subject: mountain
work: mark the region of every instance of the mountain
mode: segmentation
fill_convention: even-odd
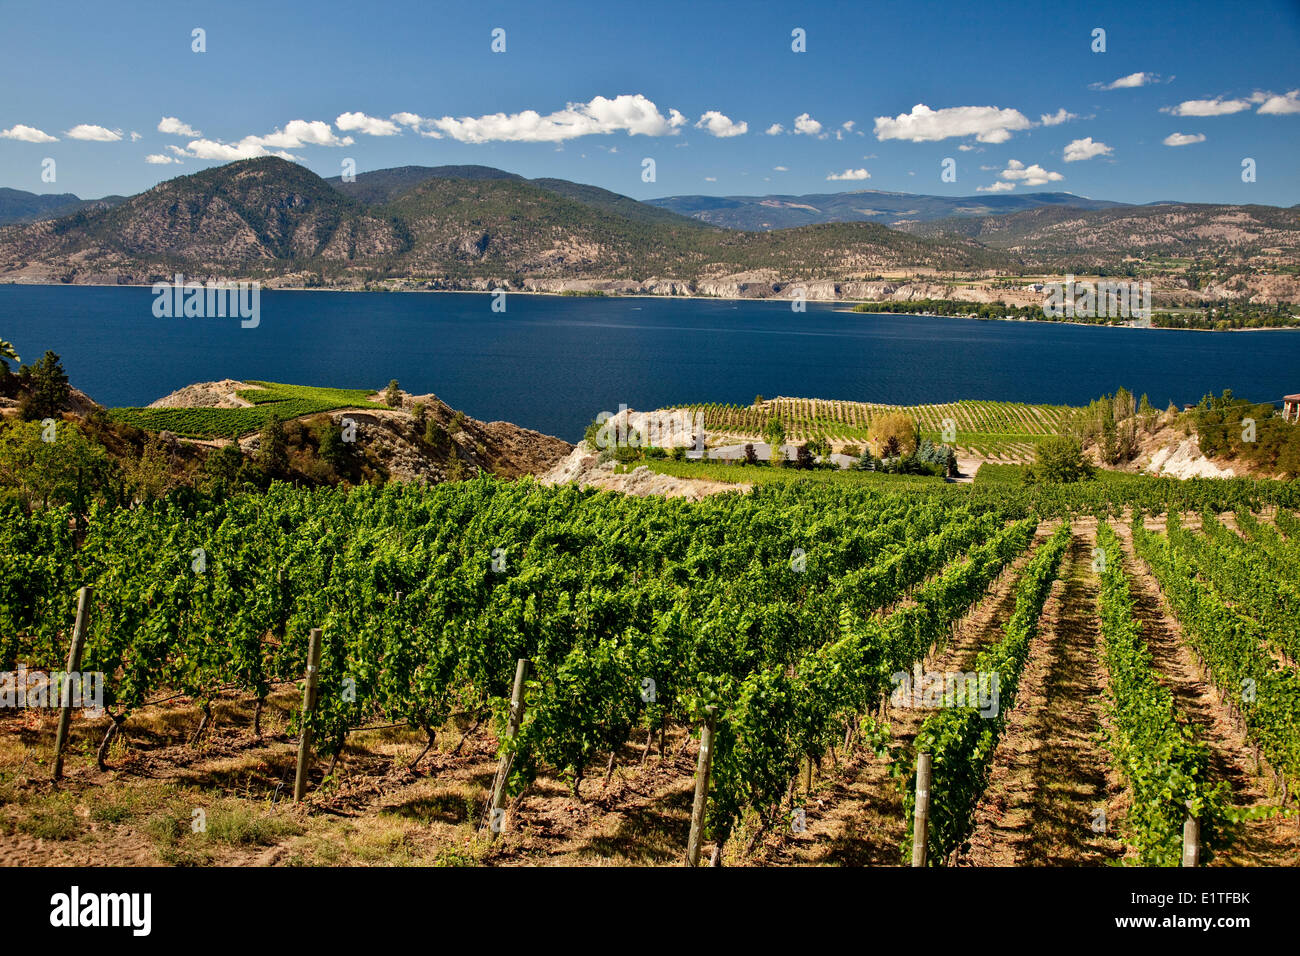
[[[995,216],[962,217],[903,224],[900,229],[924,238],[971,239],[983,246],[1008,252],[1029,265],[1071,269],[1077,272],[1099,265],[1110,266],[1128,259],[1194,259],[1211,263],[1224,260],[1244,264],[1258,271],[1293,271],[1300,254],[1300,209],[1252,205],[1230,205],[1161,203],[1090,210],[1048,207]]]
[[[1042,206],[1090,209],[1112,208],[1123,204],[1054,192],[1027,193],[1018,195],[986,195],[970,197],[948,197],[868,190],[824,194],[747,196],[676,196],[647,200],[648,204],[721,227],[750,231],[781,229],[819,223],[868,221],[888,225],[963,216],[1000,215]]]
[[[35,221],[55,218],[87,208],[105,208],[122,202],[125,197],[109,196],[96,200],[84,200],[71,193],[57,194],[39,194],[0,186],[0,225]]]
[[[523,181],[524,177],[492,167],[477,165],[447,165],[438,167],[406,166],[354,174],[353,182],[344,182],[340,175],[324,180],[344,195],[366,204],[385,203],[430,179],[438,178],[443,179],[487,180],[500,179]]]
[[[355,287],[390,278],[426,283],[545,279],[642,280],[666,277],[678,292],[697,280],[744,275],[743,281],[769,288],[797,279],[836,279],[878,275],[883,270],[916,266],[949,271],[1014,268],[1014,259],[964,238],[922,238],[869,223],[820,225],[769,233],[744,233],[713,228],[602,190],[549,180],[546,187],[508,174],[443,179],[401,169],[360,183],[370,202],[347,195],[345,183],[332,184],[296,163],[267,157],[237,162],[169,180],[110,209],[82,210],[58,220],[0,227],[0,277],[12,280],[146,284],[182,271],[191,276],[282,280],[286,284]]]
[[[503,180],[532,184],[605,213],[637,221],[702,227],[703,222],[597,187],[555,178],[539,178],[528,180],[521,176],[491,167],[474,165],[431,167],[409,166],[355,174],[353,182],[345,183],[340,175],[326,180],[342,193],[364,203],[380,204],[393,201],[404,193],[433,179],[456,179],[480,181]]]

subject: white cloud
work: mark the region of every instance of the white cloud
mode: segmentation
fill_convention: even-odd
[[[1078,119],[1078,115],[1068,112],[1065,108],[1061,108],[1054,114],[1042,114],[1039,121],[1045,126],[1053,126],[1060,125],[1073,120]]]
[[[273,133],[259,137],[252,136],[244,138],[241,142],[282,149],[300,148],[306,145],[316,145],[334,147],[353,145],[354,141],[352,137],[337,138],[328,122],[320,121],[291,120],[283,129],[277,129]]]
[[[706,182],[716,182],[718,178],[711,176],[704,177]]]
[[[369,116],[361,112],[348,112],[339,115],[334,122],[340,131],[356,131],[373,136],[388,136],[400,134],[400,129],[394,121]]]
[[[57,137],[50,135],[39,129],[21,124],[17,124],[12,127],[0,132],[0,138],[4,138],[33,143],[46,143],[58,141]]]
[[[206,139],[195,140],[187,143],[187,151],[181,154],[201,159],[223,161],[235,161],[273,155],[294,161],[297,157],[285,151],[268,150],[263,144],[252,141],[257,137],[246,137],[237,144],[229,144]]]
[[[1232,114],[1249,110],[1252,104],[1252,100],[1248,98],[1225,99],[1221,97],[1217,97],[1211,100],[1189,100],[1171,107],[1162,107],[1160,111],[1166,113],[1177,116],[1200,117],[1208,117]]]
[[[821,123],[811,117],[809,113],[806,112],[795,118],[794,122],[793,131],[796,135],[804,135],[817,136],[822,133],[823,127]]]
[[[869,172],[864,168],[847,169],[840,173],[835,173],[829,174],[826,178],[827,181],[841,181],[864,180],[871,178]]]
[[[130,132],[130,138],[132,142],[139,141],[142,137],[142,135],[135,131]]]
[[[1300,90],[1293,90],[1283,95],[1269,95],[1258,109],[1258,113],[1272,115],[1288,115],[1300,113]]]
[[[1143,72],[1137,72],[1119,78],[1109,83],[1094,83],[1090,85],[1090,89],[1097,90],[1110,90],[1140,87],[1161,81],[1158,74]]]
[[[175,163],[179,163],[181,161],[171,156],[164,154],[150,154],[145,157],[145,163],[160,165]]]
[[[972,145],[966,144],[962,144],[957,147],[959,151],[963,152],[972,151],[979,148]]]
[[[778,135],[784,132],[784,129],[781,124],[774,123],[765,130],[766,135]]]
[[[163,117],[158,124],[157,130],[162,133],[193,138],[201,137],[203,133],[174,117]]]
[[[337,147],[352,145],[355,141],[351,136],[337,137],[329,123],[321,121],[292,120],[282,128],[264,136],[250,135],[232,143],[202,138],[191,140],[183,151],[175,146],[167,146],[175,155],[210,160],[231,161],[248,159],[271,155],[290,160],[298,160],[289,150],[310,145]]]
[[[916,142],[936,141],[948,138],[974,135],[980,143],[1002,143],[1010,138],[1012,131],[1028,129],[1033,125],[1025,116],[1015,109],[1002,109],[990,106],[977,107],[973,106],[945,108],[934,110],[923,104],[916,104],[909,113],[893,117],[876,117],[875,122],[875,134],[879,140],[895,139]]]
[[[1065,147],[1063,154],[1064,162],[1073,162],[1085,160],[1098,156],[1109,155],[1113,152],[1112,148],[1101,142],[1094,142],[1091,137],[1074,140]]]
[[[1015,189],[1015,183],[1011,182],[996,182],[988,186],[983,186],[977,187],[977,192],[998,193],[1009,192]]]
[[[1027,166],[1018,160],[1010,159],[1005,169],[1000,172],[999,176],[1002,180],[1013,183],[1018,182],[1027,186],[1034,186],[1062,180],[1064,176],[1058,172],[1050,172],[1037,164]]]
[[[745,134],[749,130],[746,121],[735,122],[718,110],[707,110],[695,125],[696,128],[705,130],[715,137],[726,138]]]
[[[1167,146],[1180,146],[1203,142],[1206,138],[1204,134],[1192,134],[1174,133],[1163,139],[1163,144]]]
[[[783,172],[788,171],[788,167],[781,165],[773,167],[774,171]]]
[[[90,124],[79,124],[64,132],[69,138],[88,141],[107,142],[119,141],[122,137],[121,131],[110,130],[101,126]]]
[[[428,118],[409,113],[394,114],[392,119],[419,131],[422,135],[439,138],[444,135],[465,143],[508,142],[559,142],[587,135],[612,133],[622,131],[632,135],[658,136],[674,134],[689,121],[680,111],[671,108],[665,117],[653,102],[641,94],[625,94],[612,98],[597,96],[587,103],[570,103],[563,109],[545,115],[529,110],[511,114],[499,113],[475,117],[454,117]]]
[[[856,124],[853,120],[842,122],[841,127],[846,131],[851,132]]]

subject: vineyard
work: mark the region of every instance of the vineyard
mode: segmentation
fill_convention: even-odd
[[[236,393],[248,406],[233,408],[114,408],[108,412],[110,419],[152,432],[168,431],[183,437],[200,439],[221,438],[236,438],[259,430],[273,414],[283,420],[345,408],[368,408],[381,409],[387,406],[368,401],[373,391],[366,389],[341,389],[260,382],[249,382],[254,388],[240,390]]]
[[[773,417],[783,423],[788,441],[801,442],[816,439],[861,445],[867,440],[873,417],[899,411],[918,422],[922,436],[954,445],[961,453],[1017,461],[1029,459],[1041,438],[1061,433],[1073,411],[1071,407],[1007,402],[966,400],[942,404],[903,406],[819,399],[775,398],[748,407],[713,403],[679,406],[694,415],[702,415],[707,433],[721,440],[757,440]]]
[[[60,671],[77,639],[81,671],[103,674],[103,714],[73,719],[64,782],[49,789],[56,709],[0,716],[0,833],[56,845],[78,836],[103,846],[129,833],[165,862],[212,862],[215,837],[185,833],[186,808],[211,806],[222,820],[245,820],[217,858],[230,862],[328,862],[326,845],[347,845],[343,860],[364,861],[354,818],[377,819],[400,838],[375,858],[431,862],[681,862],[688,843],[716,863],[961,863],[1102,861],[1178,865],[1192,820],[1201,863],[1296,863],[1300,846],[1292,807],[1300,770],[1300,680],[1295,669],[1300,553],[1295,487],[1280,482],[1127,480],[1072,487],[958,486],[874,477],[858,482],[785,481],[694,503],[495,480],[343,490],[290,488],[220,499],[183,495],[131,508],[94,508],[80,528],[66,508],[28,511],[7,504],[0,530],[0,670]],[[954,673],[993,685],[995,702],[952,696]],[[1076,702],[1053,689],[1065,662],[1076,668]],[[1076,730],[1078,753],[1054,765],[1046,760]],[[173,779],[170,791],[140,781]]]

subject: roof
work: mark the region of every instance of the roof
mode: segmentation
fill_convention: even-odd
[[[1289,402],[1296,401],[1300,401],[1300,394],[1285,395],[1283,400]]]

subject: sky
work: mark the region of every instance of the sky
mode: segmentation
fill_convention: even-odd
[[[1135,203],[1168,200],[1296,205],[1300,194],[1300,0],[1048,3],[815,3],[606,2],[249,2],[5,3],[0,13],[0,185],[42,193],[132,194],[171,178],[251,155],[284,155],[325,176],[405,165],[486,164],[531,177],[564,177],[632,196],[798,194],[868,189],[953,196],[1050,191]]]

